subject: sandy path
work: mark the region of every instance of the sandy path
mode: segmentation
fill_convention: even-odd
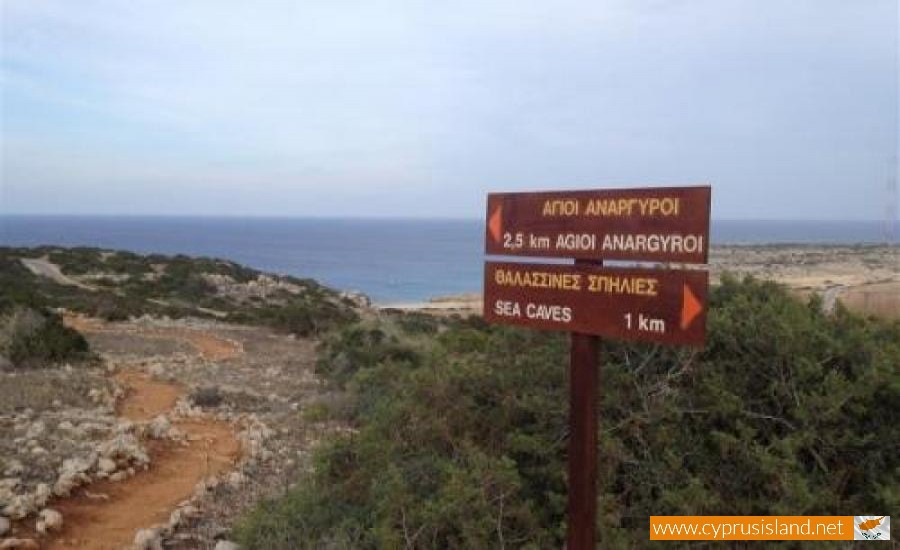
[[[187,444],[183,445],[167,441],[150,441],[147,445],[152,460],[150,469],[118,483],[104,481],[91,484],[75,496],[55,502],[51,506],[62,513],[65,520],[64,529],[45,544],[43,548],[54,549],[78,548],[92,550],[120,549],[131,544],[137,530],[166,522],[177,505],[191,496],[197,483],[207,477],[218,474],[231,468],[239,454],[239,444],[227,423],[209,419],[183,419],[173,424],[187,436]],[[127,371],[116,377],[130,389],[120,408],[121,417],[135,421],[145,421],[170,410],[183,391],[176,385],[159,382],[142,373]]]
[[[213,361],[227,360],[244,353],[240,343],[198,329],[174,327],[157,327],[153,328],[140,328],[127,330],[143,337],[178,340],[185,342],[195,349],[204,358]],[[64,318],[65,324],[81,332],[115,332],[123,329],[114,324],[109,324],[97,319],[74,314],[67,314]]]
[[[117,550],[131,545],[138,530],[168,521],[170,515],[177,505],[191,496],[196,484],[207,476],[217,474],[230,468],[238,454],[238,445],[229,427],[220,422],[192,420],[178,423],[178,428],[188,434],[191,441],[186,447],[155,443],[149,448],[152,458],[151,469],[119,483],[101,482],[90,485],[88,489],[92,495],[107,495],[108,499],[90,498],[83,494],[54,504],[54,508],[62,513],[65,520],[64,530],[44,547],[50,549],[79,548],[93,550]]]
[[[35,258],[20,258],[20,261],[35,275],[46,277],[60,284],[73,286],[93,291],[98,290],[94,287],[86,284],[70,277],[64,274],[57,265],[51,262],[46,257],[37,259]]]
[[[146,374],[135,371],[123,371],[117,374],[116,379],[124,386],[128,388],[128,393],[118,407],[119,416],[137,422],[149,421],[159,415],[167,412],[174,407],[183,390],[174,384],[155,381]]]
[[[834,311],[836,303],[841,293],[845,291],[847,288],[841,285],[837,285],[826,288],[822,293],[822,310],[827,313],[831,313]]]
[[[146,336],[175,339],[184,341],[191,345],[203,357],[212,361],[221,361],[237,356],[243,352],[240,345],[233,341],[225,339],[203,331],[192,329],[155,329],[145,333]]]
[[[96,332],[105,330],[106,324],[99,319],[84,316],[80,314],[66,313],[63,316],[64,323],[68,326],[80,332]]]

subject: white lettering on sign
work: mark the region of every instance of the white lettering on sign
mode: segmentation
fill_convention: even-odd
[[[570,323],[572,320],[572,308],[567,306],[529,303],[524,308],[525,316],[530,319],[537,319],[565,323]],[[497,300],[494,304],[494,314],[503,317],[513,317],[518,318],[522,317],[523,309],[518,302],[505,300]]]
[[[700,253],[703,249],[703,236],[691,234],[687,235],[645,234],[606,234],[603,239],[601,250],[606,251],[646,252],[689,253]]]
[[[599,198],[586,200],[583,216],[604,217],[621,217],[632,216],[655,217],[675,217],[680,215],[681,211],[680,199],[676,197],[669,197],[633,198],[621,197],[623,198]],[[541,213],[543,217],[573,217],[582,215],[582,204],[578,199],[568,198],[561,199],[549,199],[544,201]]]
[[[517,302],[501,300],[496,300],[494,307],[494,313],[499,316],[508,317],[521,317],[521,310],[519,305]]]
[[[665,319],[649,317],[642,313],[637,314],[636,318],[632,313],[625,313],[624,317],[626,328],[630,330],[634,329],[645,332],[665,333],[666,329]]]
[[[588,234],[570,234],[560,234],[557,238],[556,248],[559,250],[596,250],[597,246],[597,240],[596,235]]]
[[[546,200],[542,209],[542,215],[546,217],[549,216],[575,216],[579,215],[580,205],[577,199],[559,199],[555,200]]]
[[[558,322],[567,323],[571,322],[572,318],[572,313],[571,308],[557,305],[546,305],[529,303],[526,307],[526,314],[529,319],[536,319],[549,320]]]

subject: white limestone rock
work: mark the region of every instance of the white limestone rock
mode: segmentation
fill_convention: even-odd
[[[38,520],[36,524],[36,529],[39,534],[45,535],[52,532],[56,532],[62,529],[63,525],[63,518],[62,514],[55,510],[48,508],[40,511]]]

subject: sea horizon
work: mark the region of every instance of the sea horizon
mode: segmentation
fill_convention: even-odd
[[[465,218],[327,217],[162,215],[0,214],[0,246],[87,246],[127,250],[138,253],[181,254],[228,259],[263,271],[312,278],[337,289],[362,292],[380,304],[418,302],[441,296],[479,292],[482,284],[484,225],[481,219]],[[886,245],[884,222],[873,220],[712,220],[711,245]]]
[[[161,213],[104,213],[0,213],[0,219],[5,218],[116,218],[127,219],[150,218],[246,219],[253,220],[356,220],[369,221],[389,220],[398,221],[451,221],[482,222],[484,217],[436,216],[403,216],[381,215],[354,216],[340,215],[324,215],[240,214],[232,214],[228,213],[218,214],[198,213],[194,214],[176,213],[167,214]],[[856,223],[881,225],[885,223],[883,219],[855,218],[836,219],[820,218],[787,218],[776,217],[772,218],[710,218],[712,223],[721,222],[792,222],[805,223],[812,222],[835,223]]]

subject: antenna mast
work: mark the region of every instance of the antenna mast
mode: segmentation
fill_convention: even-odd
[[[882,236],[886,245],[892,245],[896,242],[895,237],[895,233],[897,217],[898,193],[897,169],[896,163],[887,179],[887,199],[885,207],[885,215]]]

